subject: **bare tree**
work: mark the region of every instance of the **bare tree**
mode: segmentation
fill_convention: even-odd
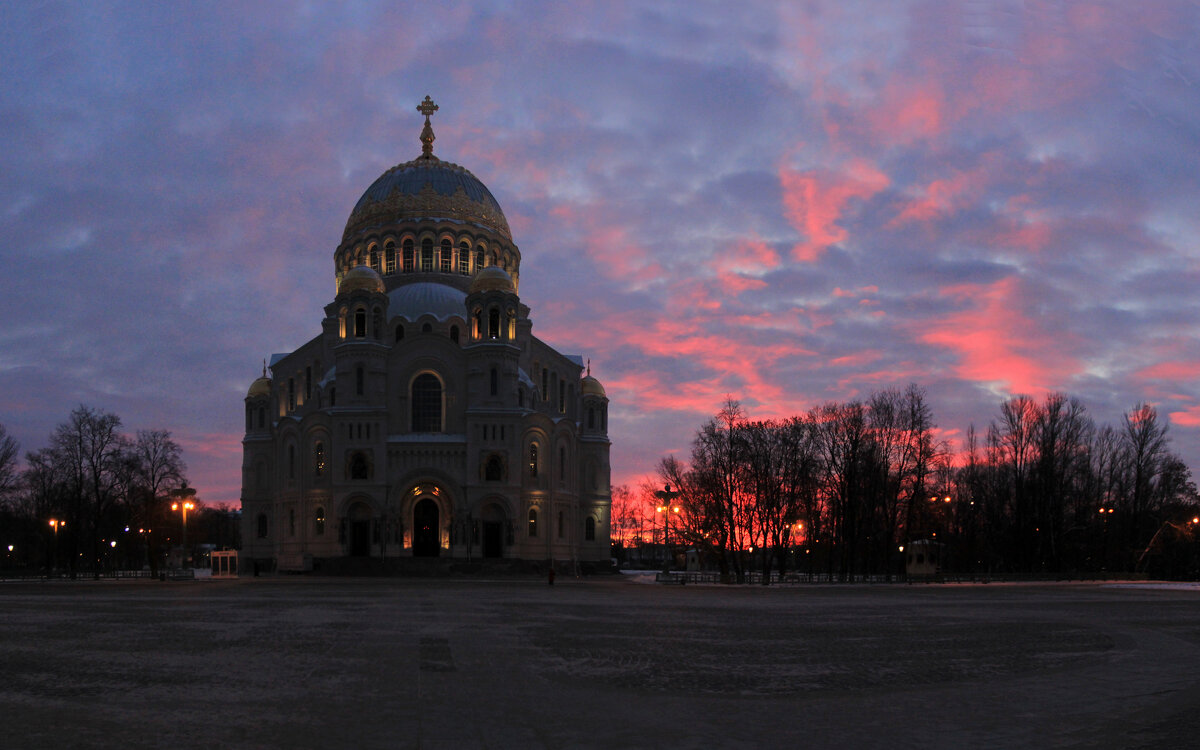
[[[19,452],[19,446],[16,440],[8,434],[4,425],[0,422],[0,507],[6,506],[17,486],[19,475],[17,463]]]

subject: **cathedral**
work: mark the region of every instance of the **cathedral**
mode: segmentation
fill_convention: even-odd
[[[346,569],[345,558],[446,558],[463,562],[494,558],[568,566],[609,561],[610,475],[606,393],[579,356],[563,354],[533,335],[530,308],[519,299],[520,255],[501,207],[487,187],[467,169],[434,156],[430,116],[439,108],[427,96],[417,109],[425,118],[420,156],[383,172],[354,205],[334,254],[336,296],[325,307],[319,333],[294,351],[275,355],[245,396],[242,496],[242,567],[293,571]]]

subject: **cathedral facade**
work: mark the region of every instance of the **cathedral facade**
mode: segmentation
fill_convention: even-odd
[[[365,191],[352,210],[334,257],[337,295],[325,307],[320,333],[293,352],[274,355],[245,398],[242,497],[243,565],[288,570],[320,569],[341,558],[441,557],[462,560],[497,558],[562,564],[607,562],[610,554],[610,475],[606,393],[579,356],[562,354],[533,335],[529,310],[519,297],[520,255],[498,201],[470,171],[434,156],[430,116],[437,108],[428,97],[417,109],[425,116],[421,156],[386,171]]]

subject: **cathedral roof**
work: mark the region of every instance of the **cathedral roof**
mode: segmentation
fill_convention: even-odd
[[[472,294],[479,292],[494,291],[504,291],[511,292],[515,290],[512,278],[506,271],[497,266],[490,266],[478,272],[472,281],[468,292]]]
[[[601,383],[588,373],[581,381],[581,385],[580,389],[581,395],[593,395],[602,397],[606,397],[606,393]]]
[[[338,287],[338,293],[340,294],[362,289],[374,292],[384,292],[384,282],[378,273],[367,265],[354,267],[342,279]]]
[[[446,220],[478,226],[492,231],[511,242],[511,233],[502,209],[487,187],[466,168],[440,159],[432,154],[434,135],[428,117],[439,108],[427,97],[417,110],[425,115],[425,126],[421,136],[422,154],[417,158],[393,167],[385,172],[368,187],[356,204],[347,222],[342,241],[363,230],[414,220]]]
[[[433,316],[441,322],[455,316],[466,319],[465,293],[456,287],[446,284],[434,282],[416,282],[401,285],[389,292],[388,312],[390,317],[401,317],[413,322],[426,313]]]

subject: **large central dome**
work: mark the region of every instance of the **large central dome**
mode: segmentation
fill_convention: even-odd
[[[465,293],[473,278],[486,267],[497,266],[509,276],[515,289],[519,280],[520,254],[503,211],[489,189],[467,169],[433,155],[434,133],[428,117],[439,108],[428,96],[417,109],[426,119],[420,138],[423,152],[416,158],[388,169],[367,188],[353,207],[340,242],[333,255],[338,288],[358,267],[369,266],[383,281],[387,292],[405,284],[430,282],[450,285]]]
[[[396,166],[383,173],[363,194],[356,204],[347,222],[343,240],[372,227],[393,224],[403,221],[445,220],[478,226],[490,230],[511,241],[511,232],[501,207],[486,186],[464,167],[438,159],[430,154]]]

